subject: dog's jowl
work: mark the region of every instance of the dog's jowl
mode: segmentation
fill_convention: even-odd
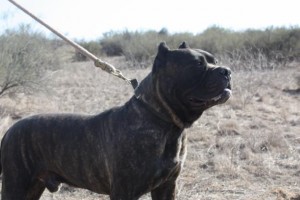
[[[56,192],[60,183],[65,183],[75,187],[84,188],[97,193],[110,195],[110,200],[135,200],[146,193],[150,192],[153,200],[175,200],[176,180],[181,170],[185,158],[186,134],[183,129],[190,127],[201,115],[205,110],[215,105],[226,102],[231,95],[230,77],[231,72],[229,68],[218,66],[217,62],[213,55],[202,50],[190,48],[183,42],[178,49],[172,50],[167,47],[165,43],[161,43],[150,74],[143,80],[135,91],[135,95],[123,106],[113,108],[97,115],[51,114],[32,116],[19,121],[9,129],[2,140],[1,149],[2,185],[2,200],[38,200],[46,188],[51,192]]]

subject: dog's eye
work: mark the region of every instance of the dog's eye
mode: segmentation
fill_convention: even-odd
[[[203,66],[204,64],[203,60],[196,60],[195,63],[197,66]]]
[[[205,59],[204,57],[198,57],[198,59],[196,61],[198,66],[202,66],[206,64]]]

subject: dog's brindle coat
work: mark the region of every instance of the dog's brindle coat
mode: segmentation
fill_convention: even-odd
[[[196,49],[191,49],[184,43],[177,50],[170,50],[165,43],[161,43],[151,73],[144,79],[136,90],[135,95],[123,106],[111,109],[103,113],[93,116],[67,114],[53,115],[37,115],[20,120],[8,130],[2,141],[1,150],[1,162],[3,174],[2,191],[2,200],[38,200],[46,187],[51,192],[57,191],[58,185],[62,183],[104,194],[109,194],[111,200],[136,200],[145,193],[150,192],[153,200],[171,200],[175,199],[176,180],[182,167],[185,157],[186,134],[182,131],[191,125],[209,107],[225,102],[230,96],[230,69],[217,66],[215,58],[210,54],[204,51]]]

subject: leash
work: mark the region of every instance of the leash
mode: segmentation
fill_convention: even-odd
[[[7,0],[10,2],[27,14],[35,20],[44,26],[52,32],[58,36],[72,46],[81,53],[93,61],[95,66],[100,68],[105,71],[123,80],[132,85],[133,89],[135,89],[138,85],[138,81],[135,79],[129,79],[124,76],[121,72],[121,71],[117,69],[112,65],[108,63],[103,61],[99,58],[94,55],[86,49],[81,46],[63,35],[37,17],[20,5],[13,0]]]

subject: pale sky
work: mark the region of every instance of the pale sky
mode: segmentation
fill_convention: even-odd
[[[181,32],[200,33],[207,28],[214,25],[235,30],[244,30],[250,28],[259,29],[272,26],[279,27],[300,26],[300,19],[299,0],[251,0],[247,1],[239,0],[171,0],[153,0],[149,1],[137,0],[83,0],[79,1],[73,0],[14,0],[60,32],[73,39],[96,39],[101,37],[103,33],[111,31],[121,31],[125,30],[134,31],[160,30],[165,27],[170,33]],[[13,5],[7,0],[0,0],[0,32],[8,28],[13,28],[22,23],[31,23],[34,30],[38,30],[49,34],[51,33],[37,23]]]

